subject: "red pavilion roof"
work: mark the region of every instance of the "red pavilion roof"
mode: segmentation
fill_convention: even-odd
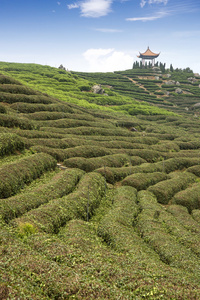
[[[141,58],[148,58],[146,59],[151,58],[156,58],[161,54],[159,53],[153,53],[149,48],[149,46],[146,51],[144,53],[140,53],[140,55],[136,57]]]

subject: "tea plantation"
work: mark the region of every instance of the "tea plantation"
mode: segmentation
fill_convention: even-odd
[[[199,117],[200,101],[200,77],[187,70],[178,70],[162,73],[158,70],[146,69],[136,69],[112,73],[76,73],[40,65],[8,63],[0,62],[0,299],[129,299],[200,299],[200,121]],[[95,94],[92,87],[97,84],[101,84],[102,94]],[[177,86],[183,91],[179,94],[176,90]]]

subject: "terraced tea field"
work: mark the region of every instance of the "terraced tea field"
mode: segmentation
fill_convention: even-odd
[[[32,79],[39,75],[27,71],[26,76],[11,68],[11,78],[7,75],[0,75],[0,254],[0,299],[171,299],[200,299],[200,119],[190,111],[177,109],[175,114],[158,108],[148,104],[152,108],[147,115],[145,109],[138,114],[129,115],[126,111],[119,113],[110,110],[86,107],[81,101],[82,97],[88,100],[93,97],[91,91],[75,91],[78,83],[92,85],[91,81],[82,79],[72,74],[63,75],[71,78],[67,93],[58,95],[58,89],[51,89],[50,95],[41,93],[44,86],[37,89],[24,84],[28,75]],[[116,92],[111,96],[99,95],[98,99],[110,99],[125,99]],[[70,94],[73,101],[66,101]],[[51,77],[47,92],[53,81]],[[199,95],[194,95],[196,103]],[[74,91],[69,88],[74,84]],[[136,110],[138,101],[134,102]],[[47,82],[46,74],[43,82]],[[41,76],[42,65],[39,71]]]

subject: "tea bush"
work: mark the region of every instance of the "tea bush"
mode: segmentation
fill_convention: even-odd
[[[181,225],[182,225],[188,230],[193,233],[195,233],[199,234],[200,232],[200,226],[189,213],[187,208],[186,207],[181,205],[172,204],[167,207],[167,211],[171,213],[178,221]]]
[[[42,185],[30,192],[21,194],[5,199],[1,199],[0,204],[0,214],[5,222],[9,222],[9,221],[22,215],[28,211],[36,208],[43,204],[44,204],[54,199],[62,197],[72,192],[83,175],[84,173],[83,171],[76,169],[69,169],[56,175],[46,184]]]
[[[110,166],[121,167],[126,163],[127,163],[131,162],[131,158],[125,154],[114,154],[112,155],[108,155],[101,157],[88,158],[78,157],[66,159],[63,163],[64,165],[68,167],[73,168],[73,167],[81,169],[87,172],[90,172],[94,170],[103,166]]]
[[[22,129],[29,129],[27,130],[35,129],[37,126],[32,122],[25,118],[20,118],[16,116],[7,115],[3,114],[0,114],[0,126],[4,127],[8,127],[10,128],[14,127],[18,127]]]
[[[51,233],[58,233],[60,227],[64,226],[66,222],[72,219],[80,218],[85,220],[89,219],[93,215],[95,208],[97,208],[105,192],[105,181],[103,177],[99,174],[95,173],[90,173],[83,176],[79,182],[75,191],[67,196],[49,202],[34,210],[32,210],[20,218],[16,219],[15,222],[17,224],[28,222],[33,225],[37,228],[45,231]]]
[[[0,105],[0,114],[6,114],[7,112],[7,110],[5,106],[1,104]]]
[[[7,198],[15,194],[26,184],[28,184],[35,179],[41,176],[44,172],[48,170],[55,169],[56,165],[56,162],[54,158],[47,154],[36,154],[29,157],[22,159],[18,161],[1,167],[0,172],[0,198]]]
[[[4,133],[0,133],[0,156],[8,155],[9,154],[13,153],[18,150],[20,150],[18,151],[24,150],[25,146],[22,138],[15,134]]]
[[[196,183],[194,184],[183,191],[179,191],[181,192],[175,194],[172,200],[172,204],[173,203],[187,207],[187,208],[190,213],[195,209],[199,209],[200,207],[200,183]]]
[[[128,176],[122,181],[122,185],[126,185],[131,186],[137,189],[138,191],[141,190],[147,189],[148,187],[155,184],[159,182],[167,179],[167,175],[163,173],[157,172],[153,172],[155,173],[139,173]]]
[[[188,248],[176,239],[178,238],[171,234],[171,230],[176,230],[177,223],[175,218],[171,218],[162,205],[158,204],[155,197],[150,192],[146,191],[140,191],[138,194],[139,205],[142,211],[138,216],[138,221],[136,225],[142,237],[159,255],[161,260],[170,266],[177,267],[186,271],[193,273],[195,273],[199,267],[199,262],[197,256]],[[182,234],[183,229],[181,226],[181,231],[178,232],[180,238]],[[174,224],[171,222],[175,222]]]
[[[196,176],[192,174],[185,172],[184,173],[178,172],[174,172],[176,173],[170,175],[172,179],[168,179],[164,181],[159,182],[153,186],[149,186],[148,191],[154,193],[157,198],[158,202],[162,203],[163,204],[168,204],[169,200],[178,192],[188,187],[188,185],[196,181]],[[178,203],[176,204],[180,204],[182,203]]]

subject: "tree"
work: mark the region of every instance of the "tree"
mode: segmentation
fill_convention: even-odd
[[[66,72],[66,68],[61,64],[58,68],[59,69],[65,70]]]

